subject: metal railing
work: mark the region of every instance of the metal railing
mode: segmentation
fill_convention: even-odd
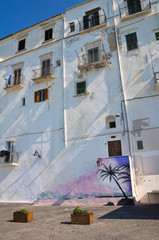
[[[150,0],[140,0],[137,5],[137,2],[135,5],[135,1],[133,2],[132,0],[132,4],[128,4],[128,1],[124,1],[122,4],[118,4],[119,9],[120,17],[121,18],[134,14],[140,12],[150,9],[151,9],[151,4]]]
[[[81,31],[92,28],[96,26],[101,25],[107,22],[106,15],[104,14],[102,15],[100,15],[97,17],[96,18],[88,16],[84,16],[87,18],[84,22],[83,18],[82,20],[79,20],[79,31]]]
[[[94,54],[84,54],[80,56],[79,57],[79,66],[85,65],[89,65],[104,61],[107,61],[107,56],[104,50],[101,50],[99,51]]]
[[[46,66],[44,69],[44,67],[36,69],[37,70],[33,70],[34,73],[33,78],[34,79],[35,79],[48,76],[51,75],[55,74],[54,73],[54,66],[52,65],[48,65],[50,66]]]
[[[6,150],[7,154],[5,156],[1,157],[0,158],[0,164],[4,164],[7,163],[5,164],[14,163],[18,163],[19,159],[18,161],[19,157],[18,159],[18,153],[16,152],[7,152]]]
[[[14,73],[13,75],[8,76],[10,77],[5,78],[5,86],[6,88],[9,87],[7,88],[12,87],[18,85],[24,85],[24,76],[21,74],[15,77]]]

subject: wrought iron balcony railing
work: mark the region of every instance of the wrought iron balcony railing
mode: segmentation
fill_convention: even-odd
[[[146,10],[151,10],[151,4],[150,0],[136,0],[132,1],[126,0],[128,1],[125,1],[121,4],[117,5],[119,6],[119,9],[120,17],[123,18],[136,13],[142,12]]]
[[[33,77],[33,81],[38,82],[38,83],[46,80],[48,81],[53,79],[55,78],[54,75],[54,66],[52,65],[48,65],[47,67],[43,67],[35,70],[33,70],[34,74]]]
[[[8,76],[10,77],[5,78],[5,85],[4,89],[7,91],[10,91],[22,88],[24,87],[24,76],[22,74],[18,75],[13,75],[15,74]]]
[[[98,51],[98,52],[89,54],[89,53],[78,57],[79,61],[78,62],[78,69],[81,71],[88,71],[94,68],[99,68],[104,67],[108,65],[107,60],[107,56],[104,50],[100,50],[102,51]]]
[[[102,15],[100,15],[96,17],[86,16],[84,16],[82,20],[79,21],[79,31],[81,31],[92,28],[96,26],[102,25],[103,24],[107,22],[106,15],[104,14]]]

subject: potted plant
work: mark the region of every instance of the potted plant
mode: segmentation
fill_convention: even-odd
[[[83,210],[78,206],[73,210],[73,214],[71,214],[71,223],[74,224],[92,224],[93,222],[93,215],[92,211],[90,214],[89,211],[85,209],[86,210]]]
[[[31,222],[33,219],[33,212],[29,212],[29,211],[25,209],[20,209],[22,210],[15,211],[13,214],[13,221],[16,222]]]

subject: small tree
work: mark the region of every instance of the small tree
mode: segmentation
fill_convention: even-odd
[[[127,182],[131,182],[130,173],[130,167],[129,163],[126,163],[124,164],[119,167],[118,180],[123,179],[124,180],[123,183]]]
[[[103,181],[105,180],[105,178],[109,177],[109,182],[111,182],[113,178],[113,180],[114,180],[121,191],[126,199],[128,198],[120,185],[118,181],[118,177],[117,176],[119,173],[119,166],[117,166],[113,168],[112,167],[110,163],[108,168],[106,165],[102,164],[104,168],[100,169],[98,169],[97,174],[100,173],[100,176]]]

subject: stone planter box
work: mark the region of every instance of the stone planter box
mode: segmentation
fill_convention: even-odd
[[[22,213],[14,212],[13,215],[13,221],[16,222],[29,222],[33,221],[33,212],[26,213]]]
[[[93,213],[88,213],[90,214],[81,215],[83,214],[71,214],[71,223],[74,224],[92,224],[93,222]]]

